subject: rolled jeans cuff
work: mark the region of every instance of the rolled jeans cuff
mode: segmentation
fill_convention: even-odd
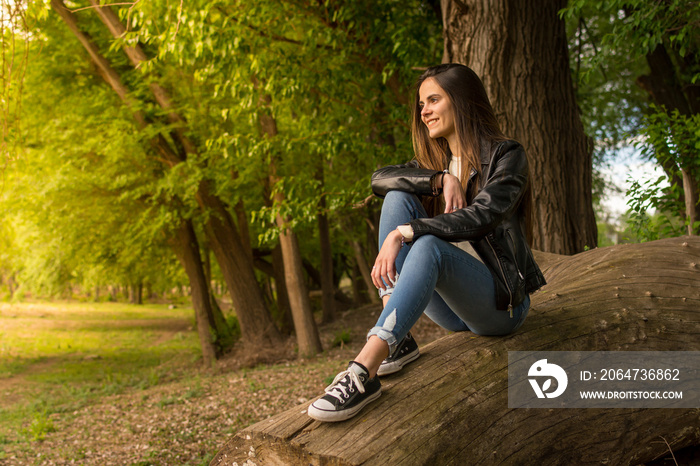
[[[386,287],[385,289],[380,288],[379,287],[378,292],[380,299],[384,297],[385,296],[389,296],[393,293],[397,280],[398,282],[399,275],[397,272],[396,274],[393,281],[391,281],[391,284],[388,284],[382,279]]]
[[[387,343],[389,347],[389,354],[392,355],[398,344],[396,336],[390,331],[385,329],[382,327],[376,326],[369,331],[367,335],[367,339],[374,335],[378,337]]]

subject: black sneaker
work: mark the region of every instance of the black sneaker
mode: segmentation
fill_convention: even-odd
[[[381,396],[381,384],[377,376],[370,380],[368,371],[364,366],[356,362],[352,361],[346,370],[338,374],[333,381],[325,390],[326,394],[310,405],[308,409],[308,415],[316,420],[330,422],[347,420],[355,415],[366,405]]]
[[[417,359],[420,355],[418,347],[410,332],[409,332],[397,346],[393,353],[383,361],[378,370],[377,375],[382,376],[391,374],[397,372],[403,368],[403,366]]]

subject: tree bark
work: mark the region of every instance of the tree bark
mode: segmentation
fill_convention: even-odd
[[[212,338],[213,331],[216,327],[209,289],[200,254],[199,247],[193,225],[188,221],[183,221],[175,235],[170,242],[189,279],[191,291],[191,297],[197,323],[197,327],[204,364],[211,365],[217,356],[217,350]]]
[[[696,180],[686,168],[681,169],[683,182],[683,186],[685,197],[686,216],[688,221],[687,231],[689,235],[695,235],[696,233],[694,226],[695,222],[700,221],[700,213],[697,208],[700,198],[697,179]]]
[[[221,200],[209,194],[211,191],[203,180],[196,196],[201,206],[212,210],[205,225],[205,229],[215,256],[220,267],[231,296],[233,305],[241,327],[241,336],[244,341],[253,347],[250,351],[256,351],[256,347],[273,347],[281,341],[281,337],[264,302],[261,292],[254,274],[252,261],[242,245],[240,236],[227,209]]]
[[[294,327],[289,299],[289,295],[286,284],[285,277],[284,261],[281,246],[278,241],[272,251],[272,256],[273,272],[275,283],[275,289],[277,297],[277,307],[279,315],[280,324],[285,334],[291,334]]]
[[[537,254],[549,284],[533,296],[529,316],[519,331],[504,337],[481,337],[468,332],[453,333],[421,348],[421,358],[398,374],[383,380],[382,396],[353,419],[340,423],[321,423],[311,420],[306,413],[309,402],[238,432],[215,457],[211,465],[232,464],[254,454],[257,464],[326,464],[343,465],[376,464],[641,464],[668,452],[667,440],[674,450],[700,444],[700,409],[508,409],[508,351],[700,351],[700,267],[700,237],[684,237],[639,244],[595,249],[571,257]]]
[[[287,289],[300,356],[312,356],[323,350],[317,328],[311,308],[307,288],[303,281],[302,263],[296,234],[292,231],[287,229],[284,233],[280,233],[280,243],[284,259],[285,282]],[[285,221],[278,215],[277,222],[279,227],[284,228]]]
[[[253,259],[253,253],[247,216],[244,204],[242,200],[239,200],[234,207],[234,212],[235,214],[239,232],[240,232],[242,245],[248,254],[252,262]]]
[[[532,2],[517,0],[441,0],[445,44],[443,62],[459,62],[471,67],[482,79],[504,133],[522,143],[528,156],[532,192],[530,241],[535,249],[562,254],[572,254],[597,245],[597,229],[592,203],[592,157],[579,115],[569,65],[567,40],[564,21],[558,18],[557,12],[567,4],[566,0],[543,0]]]

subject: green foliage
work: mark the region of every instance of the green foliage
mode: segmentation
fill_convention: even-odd
[[[230,206],[241,204],[247,213],[252,235],[262,247],[272,246],[279,231],[275,221],[279,214],[297,231],[312,231],[323,195],[331,225],[353,214],[352,205],[369,195],[369,176],[376,166],[411,158],[405,101],[417,68],[440,61],[440,22],[426,3],[415,0],[354,1],[314,4],[291,1],[231,2],[200,0],[182,3],[159,0],[115,8],[129,31],[115,40],[91,8],[80,12],[76,17],[131,92],[132,106],[126,107],[96,73],[80,45],[47,3],[32,3],[27,10],[31,45],[43,51],[29,59],[25,84],[23,163],[13,166],[9,188],[0,200],[3,218],[11,218],[14,241],[0,244],[0,270],[5,275],[16,273],[27,293],[69,296],[76,285],[149,283],[153,288],[168,289],[185,281],[167,241],[182,218],[193,220],[201,237],[203,221],[211,214],[200,206],[195,193],[203,180]],[[170,93],[173,111],[181,115],[194,148],[183,162],[172,166],[153,150],[150,139],[161,136],[173,145],[172,133],[176,128],[153,99],[150,85],[155,81]],[[121,47],[140,43],[148,58],[136,70],[130,65]],[[278,135],[267,137],[259,124],[262,116],[274,117]],[[312,261],[318,257],[314,234],[300,236]],[[141,111],[149,122],[145,128],[134,124],[133,111]],[[271,199],[275,193],[284,194],[276,202]]]
[[[693,99],[689,90],[700,77],[700,63],[697,52],[700,41],[696,26],[700,23],[700,3],[690,0],[647,1],[643,0],[572,0],[560,14],[566,18],[569,29],[571,65],[576,85],[577,97],[586,131],[594,139],[594,167],[609,160],[621,147],[635,145],[648,160],[655,161],[665,169],[667,183],[657,180],[636,180],[630,191],[631,225],[643,240],[683,232],[677,227],[683,214],[679,186],[663,187],[675,182],[680,167],[687,167],[697,173],[691,154],[697,153],[697,124],[695,116],[682,117],[676,109],[665,109],[649,104],[650,88],[645,93],[637,79],[649,73],[647,61],[649,55],[663,49],[669,57],[675,82],[666,82],[667,92],[688,91],[686,98]],[[598,176],[595,186],[594,200],[598,198],[607,183]],[[648,209],[657,209],[661,217],[647,216]]]
[[[697,155],[700,148],[700,115],[684,116],[676,110],[669,113],[663,109],[652,106],[653,111],[644,118],[645,123],[642,129],[643,139],[636,145],[643,155],[651,159],[655,159],[666,168],[666,173],[654,180],[633,180],[628,193],[630,200],[630,227],[643,241],[686,234],[688,221],[685,215],[685,205],[682,199],[684,188],[674,181],[682,179],[681,169],[700,184],[700,159]],[[651,217],[646,213],[652,209],[659,212],[659,216]],[[700,225],[693,225],[693,230],[698,232]],[[669,175],[675,175],[673,180]]]

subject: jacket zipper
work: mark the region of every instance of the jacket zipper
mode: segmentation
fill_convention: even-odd
[[[487,235],[486,239],[498,263],[503,279],[505,285],[508,291],[509,295],[509,303],[507,309],[509,312],[511,318],[513,318],[513,308],[512,304],[513,296],[512,292],[510,288],[501,263]]]
[[[513,247],[513,251],[515,255],[514,258],[516,269],[521,280],[525,280],[519,268],[519,266],[517,260],[517,251],[513,237],[510,229],[507,229],[506,231],[511,241],[511,243]]]

